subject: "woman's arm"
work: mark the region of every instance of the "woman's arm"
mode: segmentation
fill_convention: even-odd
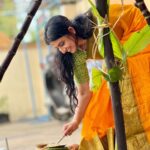
[[[77,91],[78,105],[75,110],[75,113],[73,119],[70,123],[67,123],[64,127],[64,135],[71,135],[73,131],[75,131],[80,123],[83,117],[89,102],[91,98],[92,94],[89,88],[89,79],[88,70],[86,64],[87,56],[87,52],[83,50],[78,50],[73,54],[74,66],[74,79],[77,87]]]
[[[74,132],[77,129],[84,116],[86,109],[92,96],[92,93],[89,88],[89,83],[87,82],[79,85],[78,86],[78,97],[77,95],[78,99],[78,105],[75,110],[75,113],[73,119],[70,123],[67,123],[64,127],[64,135],[71,135],[73,131]]]
[[[87,107],[92,95],[92,93],[89,88],[89,83],[88,82],[81,85],[78,86],[78,101],[79,99],[78,103],[78,107],[77,105],[75,112],[75,115],[73,119],[78,122],[80,123],[83,117]]]

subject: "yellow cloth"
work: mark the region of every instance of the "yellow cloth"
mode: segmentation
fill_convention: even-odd
[[[139,114],[138,106],[136,101],[135,96],[133,89],[132,82],[132,78],[130,74],[129,75],[128,71],[126,67],[126,71],[124,74],[123,79],[124,80],[120,81],[120,86],[121,94],[122,104],[124,119],[125,128],[126,132],[126,136],[127,146],[128,150],[139,150],[137,149],[144,150],[148,150],[150,149],[150,145],[147,139],[146,133],[144,131],[143,124],[142,126]]]
[[[135,97],[139,112],[141,122],[149,140],[150,142],[150,46],[149,48],[149,53],[144,54],[140,54],[134,57],[130,58],[128,58],[128,67],[129,73],[132,78],[131,79],[133,87]]]
[[[108,128],[107,134],[104,139],[102,139],[100,140],[98,135],[96,134],[92,139],[88,140],[84,138],[82,139],[79,147],[79,150],[102,150],[109,149],[107,150],[112,150],[116,149],[113,147],[115,147],[114,142],[114,131],[111,127],[109,130]]]

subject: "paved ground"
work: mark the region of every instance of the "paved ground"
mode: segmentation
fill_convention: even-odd
[[[6,147],[5,137],[7,137],[9,148],[9,150],[35,150],[37,144],[48,143],[54,143],[60,139],[62,135],[62,129],[64,122],[60,122],[55,120],[50,121],[28,120],[29,121],[25,121],[14,123],[4,124],[0,124],[0,150],[8,150]],[[61,143],[62,144],[66,144],[79,143],[80,137],[80,130],[79,128],[76,132],[69,137],[65,137]]]

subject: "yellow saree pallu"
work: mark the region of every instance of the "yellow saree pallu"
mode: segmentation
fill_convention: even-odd
[[[106,134],[105,139],[101,140],[100,139],[98,135],[95,135],[92,139],[88,140],[87,140],[84,138],[82,139],[79,147],[79,150],[115,150],[114,141],[114,130],[111,128],[107,130],[107,136]]]
[[[132,136],[130,136],[130,141],[133,141],[131,147],[133,144],[137,146],[137,149],[144,150],[149,150],[150,148],[150,46],[148,46],[143,52],[136,56],[128,59],[128,69],[131,79],[131,83],[133,87],[134,99],[135,99],[134,102],[137,107],[132,107],[137,109],[137,113],[135,113],[135,117],[139,116],[137,122],[135,119],[135,126],[137,131],[133,132],[134,137]],[[129,130],[133,130],[133,128],[130,128],[131,124],[129,127]],[[126,117],[129,118],[130,116]],[[134,140],[132,139],[135,138]]]
[[[126,138],[127,146],[128,150],[149,150],[150,148],[150,144],[147,138],[146,132],[143,127],[143,125],[141,121],[140,114],[138,107],[137,101],[136,100],[135,95],[132,84],[132,79],[127,70],[126,69],[126,74],[124,74],[124,79],[120,84],[121,95],[123,112],[124,118],[125,128],[126,134]],[[150,124],[149,125],[150,127]]]

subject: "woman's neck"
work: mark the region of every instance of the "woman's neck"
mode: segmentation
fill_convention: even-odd
[[[78,48],[80,48],[82,50],[86,50],[87,46],[87,41],[88,40],[79,38],[78,41]]]

